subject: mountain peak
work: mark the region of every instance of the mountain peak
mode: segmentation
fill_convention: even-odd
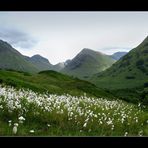
[[[0,47],[6,48],[4,49],[7,50],[10,48],[12,48],[12,46],[7,42],[0,39]]]
[[[7,42],[0,39],[0,43],[7,43]]]
[[[141,47],[139,48],[146,46],[148,46],[148,36],[141,42],[143,43],[141,43],[136,47]]]
[[[64,68],[61,72],[65,73],[66,74],[72,75],[83,79],[87,78],[96,73],[102,71],[111,66],[114,62],[114,60],[110,57],[107,55],[101,53],[97,51],[92,50],[87,48],[83,48],[85,49],[82,49],[80,53],[79,53],[70,61],[66,64]]]
[[[80,53],[85,54],[91,54],[89,55],[93,54],[106,55],[102,53],[98,51],[97,51],[87,48],[83,48]]]
[[[34,54],[31,58],[32,60],[45,62],[49,63],[48,59],[45,59],[47,58],[40,56],[42,55],[37,54],[35,56]]]
[[[33,63],[39,67],[41,67],[39,68],[44,70],[45,68],[45,70],[50,69],[50,68],[52,65],[49,61],[49,60],[44,57],[40,56],[42,55],[37,54],[35,55],[30,58]]]
[[[43,58],[41,55],[37,54],[34,55],[30,58],[36,57],[37,58],[41,57],[39,58]]]
[[[92,49],[87,48],[83,48],[82,51],[92,51]]]

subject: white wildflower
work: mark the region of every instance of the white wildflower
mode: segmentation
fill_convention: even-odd
[[[10,127],[12,124],[12,120],[9,120],[8,122]]]
[[[128,134],[128,132],[125,132],[124,136],[127,136]]]
[[[19,119],[19,123],[23,123],[25,120],[26,119],[22,116],[21,116],[17,119]]]
[[[3,109],[3,107],[4,106],[0,105],[0,109]]]
[[[83,127],[86,127],[87,125],[87,123],[84,123]]]
[[[108,121],[107,122],[108,125],[112,124],[112,121],[110,120]]]
[[[49,127],[52,125],[48,124],[46,125]]]
[[[31,133],[32,133],[36,132],[33,130],[28,131]]]
[[[18,123],[14,123],[13,132],[13,134],[16,134],[17,132]]]
[[[138,135],[141,136],[143,135],[143,130],[139,131]]]

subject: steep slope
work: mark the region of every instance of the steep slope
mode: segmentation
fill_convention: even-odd
[[[8,43],[1,40],[0,41],[0,68],[3,69],[11,69],[21,71],[33,72],[37,72],[38,70],[33,64],[25,59],[23,55],[16,50],[9,44]]]
[[[82,79],[87,79],[92,75],[98,72],[100,72],[106,69],[112,65],[115,61],[110,57],[109,56],[96,51],[94,51],[90,49],[84,48],[80,53],[65,65],[65,67],[61,72],[66,74],[71,75],[78,77]]]
[[[133,49],[127,54],[122,58],[111,66],[110,68],[103,72],[99,74],[97,74],[93,77],[92,81],[99,86],[102,86],[106,88],[112,88],[110,87],[117,88],[131,88],[140,86],[144,85],[145,81],[147,81],[148,79],[148,36],[140,45]]]
[[[123,56],[127,54],[127,52],[117,52],[111,55],[111,56],[114,60],[118,60],[123,57]]]

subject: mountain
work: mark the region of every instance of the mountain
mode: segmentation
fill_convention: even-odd
[[[65,61],[64,64],[65,66],[71,62],[71,60],[69,59]]]
[[[104,87],[109,87],[107,88],[114,86],[115,83],[116,85],[116,87],[121,88],[133,87],[143,85],[143,84],[148,77],[148,36],[142,43],[135,48],[133,49],[122,58],[112,65],[110,68],[103,72],[94,76],[94,82],[98,84],[98,86],[101,85],[101,81],[103,83],[104,81]],[[105,85],[105,83],[110,83],[107,85]],[[107,80],[109,81],[106,81]]]
[[[52,69],[53,65],[45,58],[39,55],[38,54],[31,57],[25,56],[23,55],[11,46],[11,45],[4,41],[0,40],[0,68],[3,69],[10,69],[14,70],[34,73],[45,70],[49,70]]]
[[[49,60],[45,58],[37,54],[38,55],[35,55],[28,59],[41,71],[46,70],[48,70],[52,68],[52,64],[48,61]]]
[[[55,71],[60,72],[65,66],[65,62],[60,62],[60,63],[53,65],[51,69]]]
[[[0,41],[0,68],[3,69],[11,69],[21,71],[33,72],[37,72],[38,71],[37,67],[30,62],[26,60],[26,58],[20,53],[16,50],[9,44],[8,43],[1,40]]]
[[[92,82],[98,86],[98,87],[107,89],[112,91],[113,93],[113,90],[117,92],[115,93],[121,96],[119,97],[122,97],[126,95],[126,98],[131,97],[128,99],[135,99],[138,95],[139,97],[139,99],[145,98],[147,95],[147,103],[148,101],[148,37],[146,37],[144,41],[139,45],[135,48],[133,49],[123,57],[115,63],[108,69],[105,71],[101,73],[96,74],[89,80]]]
[[[61,72],[66,74],[71,75],[78,77],[82,79],[87,79],[92,75],[98,72],[100,72],[110,67],[115,61],[110,57],[109,56],[99,52],[91,50],[91,49],[84,48],[79,54],[75,56],[72,60],[68,61],[64,68],[61,71]]]
[[[111,55],[111,56],[114,60],[118,60],[122,57],[128,53],[126,52],[117,52]]]

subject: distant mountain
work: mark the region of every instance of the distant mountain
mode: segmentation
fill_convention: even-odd
[[[110,68],[103,72],[99,74],[99,73],[93,76],[93,77],[90,81],[94,82],[97,86],[110,89],[122,89],[139,87],[143,87],[148,85],[148,36],[142,43],[135,48],[133,49],[129,52],[123,57],[111,66]]]
[[[69,64],[71,61],[70,59],[69,59],[65,61],[64,64],[65,66]]]
[[[83,50],[70,61],[68,61],[64,68],[61,71],[62,73],[75,76],[80,78],[83,79],[87,79],[92,75],[98,72],[100,72],[110,67],[115,61],[109,56],[99,52],[91,50],[91,49],[84,48]]]
[[[48,70],[52,68],[52,64],[48,61],[49,60],[45,58],[37,54],[38,55],[35,55],[28,59],[41,71],[46,70]]]
[[[35,73],[41,71],[45,70],[49,70],[53,68],[53,65],[45,58],[39,55],[38,54],[31,57],[25,56],[23,55],[15,49],[9,44],[8,43],[1,40],[0,41],[0,68],[3,69],[10,69],[20,71]]]
[[[117,52],[111,55],[111,56],[113,59],[118,60],[122,57],[128,53],[129,52]]]
[[[65,63],[64,62],[60,62],[60,63],[53,65],[51,69],[55,71],[59,72],[65,67]]]
[[[9,44],[8,43],[1,40],[0,41],[0,68],[3,69],[11,69],[19,71],[33,72],[37,72],[38,71],[37,67],[27,60],[26,59],[23,55],[16,50]]]

